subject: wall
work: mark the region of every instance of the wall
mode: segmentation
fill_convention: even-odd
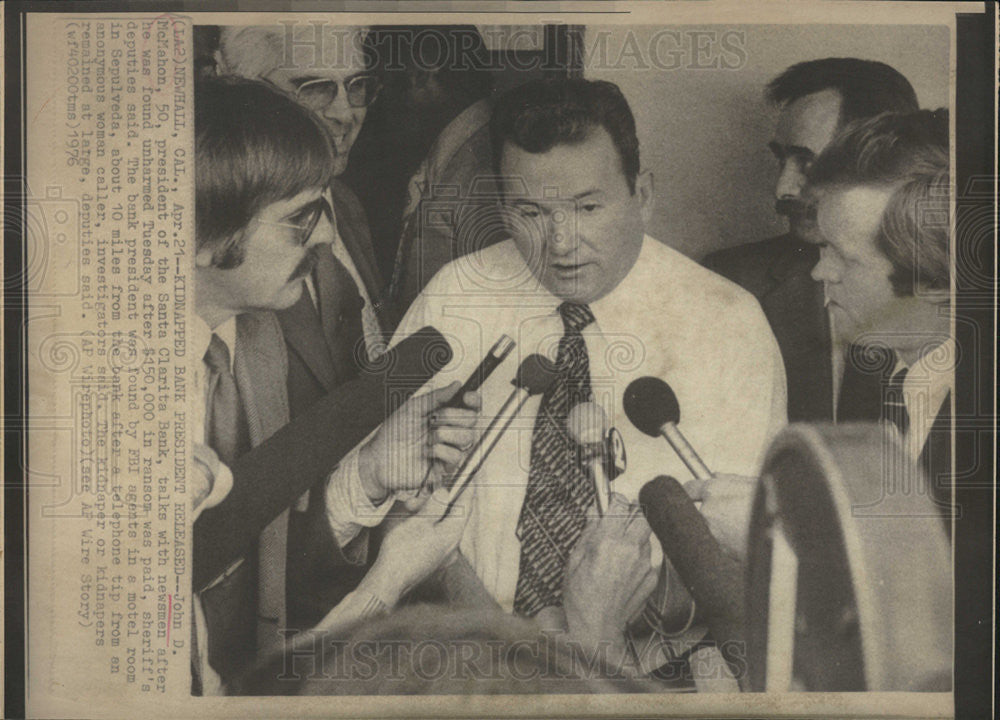
[[[753,241],[784,232],[784,221],[773,212],[773,186],[779,169],[767,146],[778,112],[764,101],[763,90],[768,81],[795,62],[825,57],[856,57],[887,62],[912,82],[922,107],[948,106],[949,29],[943,26],[802,26],[734,25],[723,26],[676,27],[665,33],[660,26],[588,26],[584,40],[586,77],[613,81],[621,87],[637,119],[642,166],[654,173],[657,203],[649,233],[695,258],[717,248]]]

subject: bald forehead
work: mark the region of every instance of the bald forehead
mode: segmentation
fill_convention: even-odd
[[[317,70],[364,70],[363,40],[368,31],[367,27],[334,25],[321,21],[306,23],[296,21],[272,26],[222,27],[220,31],[220,53],[225,72],[251,78],[265,76],[276,68],[302,71]]]

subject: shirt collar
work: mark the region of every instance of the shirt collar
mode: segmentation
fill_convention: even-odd
[[[607,294],[589,304],[595,319],[594,324],[599,331],[602,325],[602,319],[609,320],[626,316],[634,312],[634,304],[637,297],[645,297],[650,286],[644,284],[641,276],[642,268],[656,265],[651,259],[645,257],[652,242],[658,242],[644,235],[635,263],[623,279]]]
[[[231,317],[212,330],[200,316],[195,315],[194,319],[190,326],[190,336],[192,340],[192,348],[198,358],[203,359],[209,347],[213,334],[218,335],[229,351],[229,364],[231,373],[234,367],[234,362],[236,334],[236,316]]]

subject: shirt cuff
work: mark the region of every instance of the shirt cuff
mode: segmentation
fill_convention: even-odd
[[[377,507],[368,498],[363,488],[360,477],[359,462],[360,448],[355,448],[340,464],[329,477],[326,492],[326,515],[335,539],[340,547],[344,548],[364,527],[374,527],[380,524],[393,505],[395,498],[391,495]]]

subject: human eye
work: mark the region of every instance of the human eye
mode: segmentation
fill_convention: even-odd
[[[305,227],[308,223],[313,212],[313,208],[307,206],[285,217],[282,223],[300,228]]]
[[[514,205],[515,211],[523,217],[530,218],[536,218],[540,216],[540,211],[538,207],[534,205],[523,203],[518,203]]]
[[[582,211],[589,214],[597,211],[601,207],[599,203],[593,202],[581,203],[580,207]]]

